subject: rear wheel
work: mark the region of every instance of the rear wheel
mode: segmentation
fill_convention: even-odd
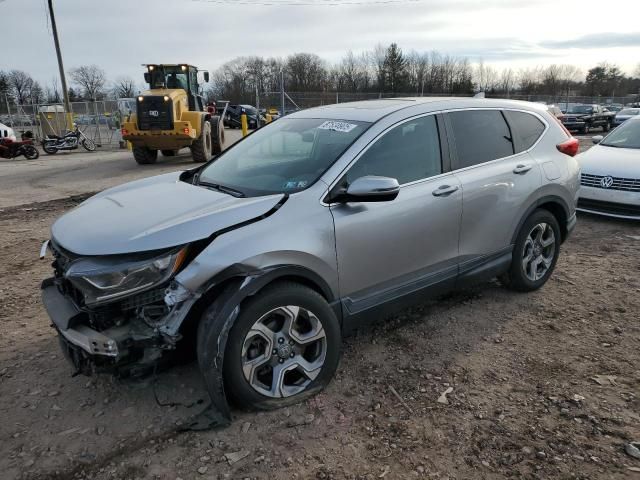
[[[52,143],[44,142],[43,145],[43,149],[45,152],[46,153],[50,155],[56,154],[58,150],[55,146],[52,145]]]
[[[150,149],[145,146],[137,147],[133,146],[133,154],[135,159],[138,164],[152,164],[156,162],[158,154],[158,150]]]
[[[223,365],[225,389],[233,400],[242,407],[250,409],[269,410],[297,403],[322,390],[331,380],[339,363],[341,336],[339,323],[332,310],[323,297],[308,287],[293,282],[281,282],[269,286],[242,304],[239,315],[229,334]],[[217,342],[217,337],[210,340]]]
[[[508,287],[517,291],[526,292],[538,289],[544,285],[554,270],[560,251],[561,234],[559,226],[555,216],[545,209],[540,209],[532,213],[523,224],[516,240],[510,268],[500,279]]]
[[[209,121],[204,121],[200,137],[194,141],[191,147],[192,158],[194,162],[201,163],[207,162],[211,159],[212,153],[211,125]]]
[[[179,150],[171,150],[163,149],[165,150],[161,150],[163,156],[168,157],[172,157],[177,155]]]

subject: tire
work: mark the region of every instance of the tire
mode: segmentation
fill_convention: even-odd
[[[92,152],[96,150],[96,144],[92,141],[94,140],[87,139],[83,139],[81,143],[82,145],[87,151]]]
[[[39,157],[39,151],[33,146],[29,145],[29,146],[24,147],[24,154],[25,158],[32,160],[40,158]]]
[[[178,154],[178,150],[168,150],[164,149],[166,150],[161,150],[162,155],[166,157],[172,157],[177,155]]]
[[[58,149],[50,144],[46,144],[48,143],[47,142],[43,143],[43,148],[44,152],[50,155],[53,155],[57,153],[58,151]]]
[[[195,140],[191,146],[192,160],[197,163],[203,163],[211,160],[212,154],[211,123],[208,121],[204,121],[200,137]]]
[[[221,121],[220,117],[215,116],[210,119],[211,129],[212,153],[214,155],[219,155],[224,150],[225,138],[224,126],[222,121]]]
[[[133,146],[133,152],[134,158],[138,164],[152,164],[156,162],[158,154],[157,150],[150,149],[144,146],[140,147]]]
[[[300,402],[319,392],[328,385],[335,373],[340,359],[341,339],[340,325],[334,313],[323,297],[314,290],[295,282],[278,282],[268,286],[242,304],[239,315],[229,333],[223,360],[223,374],[225,389],[230,399],[242,408],[252,410],[272,410]],[[303,346],[286,334],[285,312],[293,313],[289,306],[299,307],[297,318],[297,324],[303,326],[292,329],[299,335],[309,335],[318,337]],[[302,368],[295,359],[314,367],[309,376],[300,373]],[[246,363],[263,356],[267,362],[253,369]],[[261,331],[273,334],[271,343],[253,328],[261,324]],[[283,382],[275,382],[274,369],[282,371]],[[208,345],[198,338],[199,348],[213,349],[216,345]],[[199,332],[199,337],[206,338],[205,332]],[[217,338],[208,338],[209,342],[217,342]],[[245,374],[249,369],[254,373],[252,377],[250,373]],[[205,377],[212,373],[203,371]],[[253,354],[258,356],[248,360]],[[282,344],[277,339],[283,338]],[[270,325],[273,331],[265,326]]]
[[[581,133],[586,135],[587,134],[590,132],[590,128],[589,124],[585,124],[585,126],[581,129]]]
[[[504,285],[511,289],[522,292],[534,291],[542,287],[550,277],[556,265],[560,251],[561,233],[559,225],[554,215],[545,209],[537,209],[526,219],[519,232],[515,244],[512,262],[508,271],[499,278]],[[546,226],[540,238],[535,238],[541,224]],[[553,236],[553,243],[547,246],[542,246],[551,239],[551,232]],[[539,240],[537,247],[535,240]],[[540,261],[533,266],[533,262]],[[528,262],[526,257],[531,258]]]
[[[611,124],[608,122],[607,122],[603,125],[602,130],[603,128],[603,132],[609,132],[611,128]]]

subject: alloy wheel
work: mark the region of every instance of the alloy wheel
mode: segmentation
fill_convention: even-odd
[[[241,360],[244,377],[254,390],[263,395],[274,398],[288,397],[304,391],[319,375],[325,360],[327,351],[327,339],[322,323],[314,313],[302,307],[289,305],[272,309],[257,320],[246,335],[243,343]]]
[[[553,228],[548,223],[539,223],[534,226],[529,233],[525,241],[522,254],[522,266],[526,277],[533,282],[540,280],[547,273],[553,262],[556,246],[556,240]]]

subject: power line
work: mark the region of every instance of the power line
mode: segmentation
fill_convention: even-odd
[[[237,5],[248,6],[339,6],[362,5],[378,5],[399,4],[418,3],[426,0],[328,0],[324,1],[318,0],[314,1],[296,0],[283,0],[283,1],[269,0],[192,0],[193,2],[232,6]]]

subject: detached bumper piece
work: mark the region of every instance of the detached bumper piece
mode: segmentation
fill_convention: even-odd
[[[112,312],[94,311],[80,308],[71,298],[61,292],[54,278],[49,278],[42,283],[42,301],[52,321],[52,326],[57,330],[65,356],[74,365],[76,372],[88,375],[95,373],[115,373],[122,376],[137,376],[151,372],[161,357],[164,350],[173,348],[173,344],[155,329],[141,321],[104,322],[104,317],[111,313],[116,317],[119,313],[117,308],[111,306]],[[129,308],[133,299],[128,299],[120,305]],[[147,292],[144,298],[153,301],[156,297]],[[104,328],[93,328],[92,325],[99,325]]]

